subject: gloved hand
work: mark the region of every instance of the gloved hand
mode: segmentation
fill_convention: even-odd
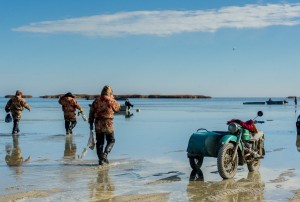
[[[90,124],[90,130],[93,130],[93,124]]]
[[[83,109],[81,108],[78,112],[77,116],[78,115],[79,116],[82,112],[83,114]]]

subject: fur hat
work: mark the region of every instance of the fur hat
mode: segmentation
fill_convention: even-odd
[[[21,96],[21,98],[23,94],[21,90],[17,90],[15,95],[17,96]]]

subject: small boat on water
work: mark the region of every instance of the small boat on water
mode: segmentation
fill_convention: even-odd
[[[126,114],[130,113],[130,108],[128,106],[122,105],[120,106],[120,110],[114,114]]]
[[[277,101],[269,100],[265,102],[269,105],[281,105],[289,103],[285,100],[281,101]]]
[[[130,109],[125,105],[121,105],[120,107],[120,111],[130,111]]]
[[[255,105],[263,105],[266,103],[264,102],[243,102],[243,104],[252,105],[252,104]]]

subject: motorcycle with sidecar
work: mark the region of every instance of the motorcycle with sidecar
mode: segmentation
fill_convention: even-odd
[[[228,126],[228,131],[209,131],[203,128],[198,129],[197,132],[193,133],[190,138],[188,143],[187,152],[191,168],[194,170],[200,169],[202,165],[204,157],[217,157],[217,165],[220,176],[225,179],[229,179],[234,177],[237,171],[238,165],[241,166],[247,164],[249,172],[256,171],[260,168],[260,161],[265,155],[264,143],[265,137],[263,131],[257,130],[255,125],[258,123],[265,123],[262,121],[256,121],[255,118],[263,116],[263,111],[258,111],[256,117],[245,122],[237,119],[233,119],[227,122]]]

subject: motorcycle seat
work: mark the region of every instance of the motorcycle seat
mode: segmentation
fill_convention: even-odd
[[[263,133],[264,135],[263,131],[258,130],[258,132],[253,134],[254,135],[252,135],[254,140],[257,140],[263,137]]]

